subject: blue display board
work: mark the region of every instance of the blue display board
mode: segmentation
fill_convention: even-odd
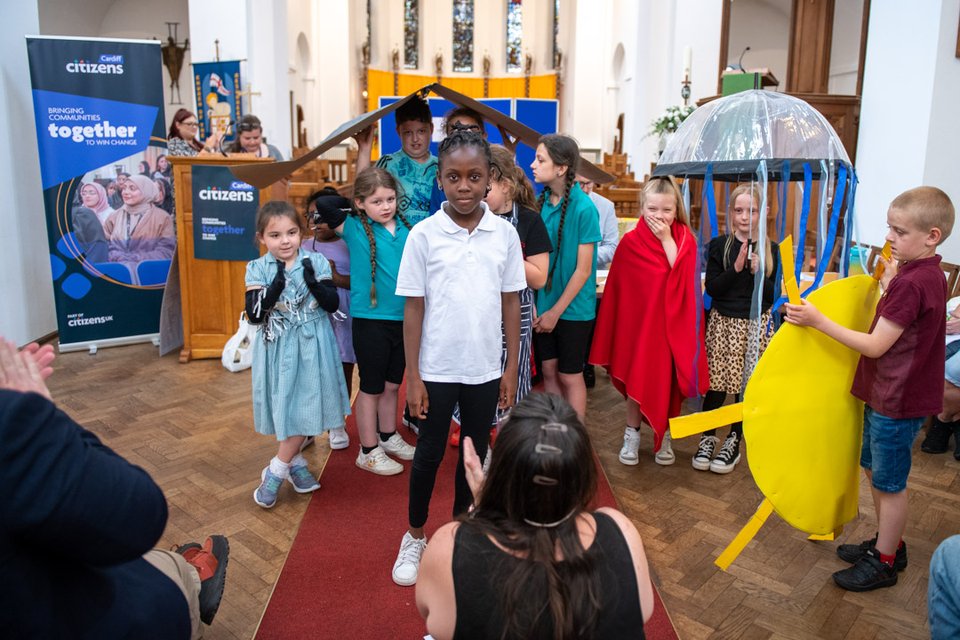
[[[543,134],[556,132],[558,123],[558,102],[554,100],[518,98],[494,98],[477,100]],[[444,114],[457,106],[444,98],[429,97],[428,102],[434,122],[434,132],[431,144],[431,153],[437,155],[439,144],[444,138],[442,127]],[[396,131],[395,113],[391,112],[380,121],[379,132],[379,146],[381,155],[400,150],[401,143]],[[517,149],[517,164],[522,167],[532,182],[533,178],[530,165],[533,161],[535,153],[533,149],[521,143]],[[492,144],[502,144],[502,137],[496,126],[486,123],[487,139]],[[380,97],[379,106],[384,107],[400,99],[399,97]]]
[[[543,134],[558,132],[559,110],[557,100],[535,99],[524,98],[515,100],[515,112],[514,119]],[[525,171],[532,183],[533,175],[530,166],[535,156],[535,149],[521,143],[517,146],[516,163]],[[540,185],[534,183],[535,189],[539,195]]]

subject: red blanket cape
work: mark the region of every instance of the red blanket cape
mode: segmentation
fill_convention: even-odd
[[[704,341],[704,324],[697,266],[697,247],[693,235],[685,225],[675,220],[670,230],[679,250],[674,266],[670,267],[660,241],[641,220],[637,228],[624,235],[616,251],[605,286],[596,324],[589,362],[606,368],[619,392],[638,403],[643,416],[655,431],[655,451],[659,449],[670,418],[679,415],[683,398],[701,395],[710,387]]]

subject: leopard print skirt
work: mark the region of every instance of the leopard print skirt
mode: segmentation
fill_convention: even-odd
[[[706,343],[710,381],[710,389],[731,394],[740,393],[743,387],[743,378],[745,363],[749,352],[757,352],[757,359],[764,352],[772,336],[773,330],[770,311],[763,313],[759,320],[727,317],[714,310],[710,313],[706,331]]]

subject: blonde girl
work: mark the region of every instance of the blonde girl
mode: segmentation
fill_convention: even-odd
[[[246,265],[246,313],[251,323],[258,326],[252,370],[254,423],[257,432],[275,436],[279,442],[278,452],[261,474],[261,483],[254,493],[254,502],[267,509],[275,505],[283,480],[289,480],[298,493],[310,493],[321,486],[307,468],[307,462],[299,452],[306,438],[343,426],[345,414],[350,414],[349,400],[340,363],[339,351],[327,314],[337,311],[338,301],[328,261],[322,255],[301,249],[301,219],[287,202],[271,201],[262,206],[256,219],[257,239],[267,248],[267,253]]]
[[[596,244],[602,239],[597,208],[575,181],[580,149],[573,138],[560,134],[549,134],[540,138],[532,168],[536,182],[545,186],[537,204],[554,250],[550,257],[545,286],[537,292],[534,345],[542,364],[545,391],[563,396],[583,420],[586,406],[586,386],[582,375],[584,355],[589,347],[590,336],[596,313]]]
[[[735,188],[730,197],[731,233],[714,238],[709,244],[705,288],[713,300],[706,331],[706,345],[709,365],[710,387],[703,400],[702,411],[708,411],[722,406],[728,394],[741,394],[749,372],[744,369],[751,349],[754,362],[765,349],[773,333],[770,310],[773,303],[779,257],[778,244],[769,240],[759,245],[759,222],[769,212],[760,210],[761,195],[757,186],[745,184]],[[723,474],[731,472],[740,460],[740,446],[742,439],[742,422],[736,422],[717,452],[716,428],[703,433],[692,464],[695,469]],[[762,299],[759,310],[754,307],[758,287],[762,287]]]
[[[654,430],[655,462],[662,465],[674,464],[675,460],[667,430],[669,418],[679,415],[683,398],[696,396],[706,391],[708,385],[697,247],[678,188],[671,178],[650,178],[643,187],[641,202],[642,221],[625,235],[618,246],[605,287],[589,362],[606,367],[614,385],[626,398],[626,427],[619,459],[625,465],[639,464],[640,425],[646,423]]]
[[[413,460],[415,448],[405,442],[396,431],[398,392],[405,370],[403,336],[404,298],[396,295],[397,274],[410,226],[398,209],[398,186],[394,177],[384,169],[369,167],[358,174],[354,185],[353,210],[329,208],[317,212],[319,222],[333,229],[346,242],[352,267],[350,304],[354,348],[360,381],[356,404],[356,417],[361,448],[356,463],[359,468],[381,475],[396,475],[404,468],[387,454],[403,460]]]

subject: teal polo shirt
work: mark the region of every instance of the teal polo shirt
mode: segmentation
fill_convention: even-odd
[[[427,160],[421,163],[411,159],[402,149],[394,153],[382,156],[376,163],[377,167],[385,169],[395,177],[400,184],[402,191],[398,196],[398,209],[407,219],[412,226],[434,213],[431,209],[431,198],[437,174],[438,160],[435,156],[430,155]]]
[[[561,296],[567,283],[575,272],[579,245],[589,243],[594,245],[590,276],[580,291],[561,316],[563,320],[581,321],[594,320],[596,313],[596,289],[597,243],[602,239],[598,210],[589,197],[576,183],[569,194],[570,201],[565,217],[562,241],[558,244],[558,235],[563,197],[554,206],[546,199],[541,210],[541,217],[547,229],[551,242],[556,249],[550,256],[550,267],[557,263],[553,272],[552,289],[542,288],[537,292],[537,311],[542,314],[552,308]]]
[[[351,268],[350,313],[352,317],[371,319],[403,321],[405,298],[396,295],[397,275],[404,247],[409,231],[400,221],[396,219],[395,235],[378,223],[368,219],[372,228],[376,247],[376,273],[375,277],[377,305],[371,308],[370,292],[371,288],[370,244],[362,223],[357,216],[351,215],[345,220],[341,234],[349,250]]]

